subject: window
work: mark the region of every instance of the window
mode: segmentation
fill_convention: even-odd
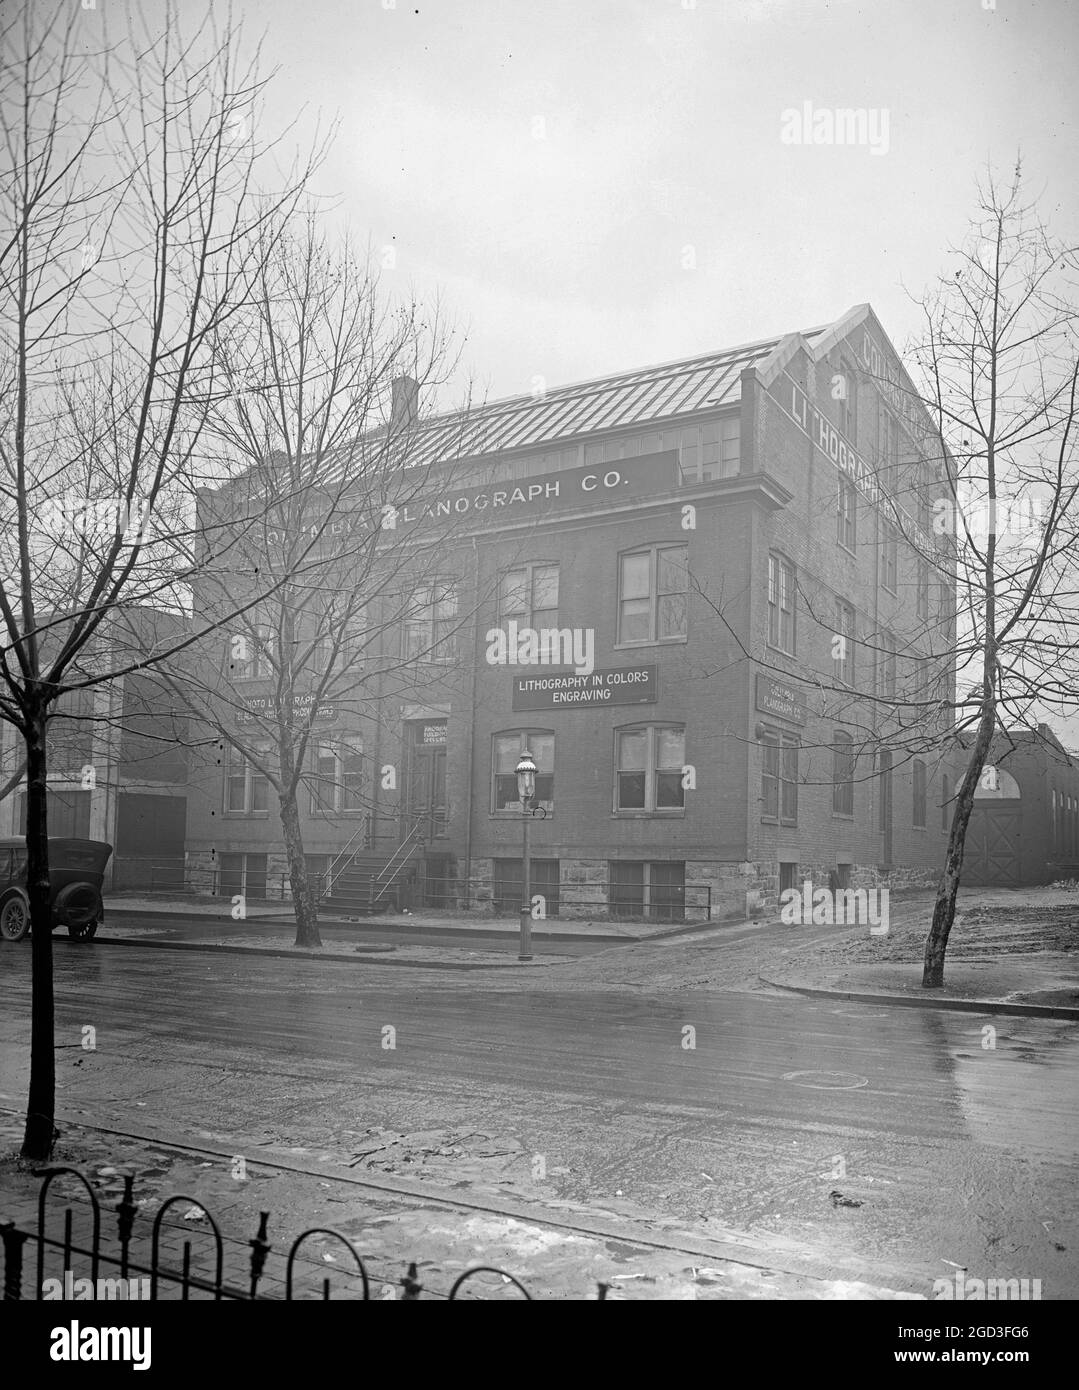
[[[612,915],[649,918],[653,920],[683,920],[685,911],[685,862],[663,861],[616,861],[608,862],[609,888],[608,893],[609,909]]]
[[[897,593],[897,532],[895,526],[889,521],[881,519],[881,555],[880,582],[883,587],[893,593]]]
[[[929,586],[930,578],[928,562],[920,557],[917,561],[916,592],[916,616],[919,621],[927,621],[929,616]]]
[[[953,808],[951,804],[953,794],[952,779],[948,774],[944,774],[942,780],[941,827],[941,831],[945,833],[949,831]]]
[[[886,410],[882,404],[878,403],[878,434],[877,447],[882,489],[893,496],[898,486],[899,429],[896,417]]]
[[[798,753],[800,742],[798,735],[776,731],[766,731],[761,738],[762,752],[762,786],[761,791],[762,819],[790,825],[797,824]]]
[[[654,547],[621,555],[619,559],[619,593],[618,644],[633,644],[685,639],[687,631],[688,547],[684,545]]]
[[[856,551],[856,534],[857,496],[855,486],[849,477],[841,473],[838,482],[837,542],[850,552]]]
[[[502,576],[499,595],[499,621],[516,620],[519,626],[537,629],[557,627],[559,600],[559,568],[557,564],[535,563],[512,569]]]
[[[836,605],[835,630],[833,649],[833,670],[834,678],[850,687],[855,685],[855,612],[852,606],[843,600],[837,600]]]
[[[736,476],[740,469],[740,419],[738,415],[730,415],[703,424],[684,427],[677,436],[682,484],[698,483]]]
[[[521,815],[521,807],[515,770],[521,754],[527,747],[537,765],[536,790],[531,804],[533,808],[543,807],[549,816],[554,811],[554,734],[549,731],[530,729],[496,734],[493,739],[492,764],[492,795],[491,808],[493,814],[509,812]]]
[[[847,732],[837,730],[833,736],[833,814],[854,817],[854,783],[855,763],[852,738]]]
[[[883,630],[879,637],[879,694],[889,698],[894,698],[896,694],[896,640],[894,634],[888,630]]]
[[[652,814],[676,813],[684,811],[685,730],[680,727],[647,726],[616,731],[616,769],[615,812],[642,812]]]
[[[311,792],[311,813],[316,814],[355,814],[364,811],[362,788],[363,766],[363,739],[356,735],[341,739],[317,741],[314,750],[314,777]]]
[[[770,552],[768,559],[768,644],[792,656],[795,651],[795,567],[784,557]]]
[[[239,815],[268,815],[268,799],[269,785],[268,778],[238,748],[228,745],[227,752],[225,813]],[[259,744],[253,750],[253,755],[261,761],[265,760],[269,752],[269,744]]]
[[[230,678],[235,681],[266,678],[273,673],[276,644],[276,632],[266,624],[259,623],[253,628],[230,635],[227,647],[227,659]]]
[[[451,580],[436,580],[419,586],[408,600],[405,614],[403,655],[405,659],[432,662],[453,660],[458,606],[456,586]]]
[[[915,759],[912,764],[913,806],[912,824],[914,828],[926,829],[926,764],[921,760]]]
[[[841,393],[838,398],[839,428],[852,443],[856,443],[857,425],[857,380],[852,366],[846,359],[840,359]]]
[[[267,895],[267,870],[268,856],[264,853],[222,853],[219,859],[218,891],[220,896],[229,897],[242,896],[246,899],[265,899]]]

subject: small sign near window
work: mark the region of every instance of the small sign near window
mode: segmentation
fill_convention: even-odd
[[[807,723],[807,708],[805,698],[801,690],[792,685],[758,672],[756,680],[756,710],[802,725]]]
[[[447,727],[445,723],[425,724],[422,729],[422,742],[424,746],[435,745],[445,745],[447,738]]]

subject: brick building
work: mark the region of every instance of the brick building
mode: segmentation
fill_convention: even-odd
[[[433,465],[423,499],[404,508],[389,544],[422,544],[426,529],[452,524],[403,624],[377,623],[384,650],[415,661],[390,673],[373,660],[362,698],[329,705],[315,740],[303,831],[311,869],[338,880],[358,865],[419,903],[515,906],[520,894],[522,822],[512,769],[526,745],[538,762],[537,811],[530,824],[533,883],[551,912],[741,917],[809,876],[818,884],[933,882],[945,844],[941,808],[958,770],[941,749],[951,721],[955,607],[945,539],[929,534],[932,499],[944,493],[931,435],[895,351],[867,305],[826,326],[691,359],[494,403],[464,423],[444,417],[423,424],[415,457]],[[277,895],[285,869],[280,829],[263,778],[223,748],[192,766],[186,850],[193,885],[215,872],[220,889]],[[237,700],[264,699],[268,672],[252,662],[232,671]],[[529,630],[563,633],[547,652],[520,645]]]
[[[106,887],[180,888],[184,883],[187,778],[186,721],[151,673],[131,672],[114,680],[63,695],[49,724],[49,834],[54,837],[75,836],[107,841],[115,848],[106,872]],[[71,680],[96,669],[101,654],[112,668],[181,638],[186,626],[179,614],[139,605],[127,605],[104,623],[68,675]],[[25,789],[17,788],[0,802],[0,837],[25,833]],[[0,724],[0,774],[6,783],[23,761],[22,738],[10,724]]]
[[[1079,759],[1065,750],[1048,725],[1040,724],[1036,730],[1003,730],[994,738],[975,798],[965,844],[963,883],[968,886],[1018,887],[1079,878]]]

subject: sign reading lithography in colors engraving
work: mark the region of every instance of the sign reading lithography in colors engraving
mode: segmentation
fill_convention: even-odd
[[[578,675],[572,671],[554,672],[538,668],[536,674],[516,676],[513,681],[512,708],[516,710],[571,708],[594,708],[606,706],[654,703],[658,698],[658,668],[654,666],[637,666],[612,669],[596,670],[587,675]]]
[[[758,673],[756,679],[756,710],[802,725],[807,722],[807,707],[804,695],[799,688],[770,676]]]

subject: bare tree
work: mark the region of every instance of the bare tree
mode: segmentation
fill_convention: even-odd
[[[0,295],[3,353],[0,363],[0,716],[18,729],[26,748],[28,896],[32,930],[33,1005],[30,1088],[23,1155],[47,1159],[54,1139],[54,1053],[47,802],[48,723],[59,697],[153,663],[177,644],[176,639],[127,652],[115,648],[125,604],[138,603],[183,613],[189,605],[193,555],[195,459],[213,392],[212,342],[250,295],[266,245],[261,230],[294,207],[318,152],[288,169],[274,168],[260,192],[260,170],[277,145],[258,139],[264,82],[236,27],[216,25],[212,8],[195,24],[171,2],[155,18],[133,5],[121,36],[108,36],[104,14],[62,2],[46,8],[25,0],[0,14],[0,137],[3,147]]]
[[[261,790],[276,794],[300,946],[320,946],[316,896],[308,879],[304,845],[302,792],[339,814],[353,842],[361,845],[368,800],[361,773],[357,722],[394,670],[408,671],[414,684],[421,661],[465,620],[458,594],[441,579],[443,527],[427,528],[419,545],[408,535],[408,504],[416,502],[432,478],[420,446],[420,408],[455,366],[451,332],[436,305],[429,313],[414,301],[392,302],[369,267],[347,245],[331,249],[311,215],[283,234],[267,229],[268,250],[252,300],[215,338],[215,361],[219,387],[210,436],[225,462],[243,463],[239,480],[202,500],[200,528],[234,538],[229,552],[201,568],[195,592],[195,614],[208,626],[234,612],[238,594],[251,601],[219,633],[190,647],[163,675],[223,756],[251,769]],[[329,718],[340,739],[342,770],[323,787],[311,755]],[[404,650],[384,639],[429,605],[438,609],[438,632]]]
[[[955,799],[947,850],[924,956],[922,985],[941,987],[973,802],[995,736],[1006,728],[1037,727],[1042,711],[1074,712],[1079,694],[1079,671],[1074,634],[1079,617],[1074,550],[1077,538],[1075,455],[1079,309],[1075,297],[1076,248],[1052,237],[1026,195],[1019,165],[1005,184],[990,173],[978,192],[978,208],[955,269],[920,301],[926,328],[909,352],[920,371],[922,398],[937,424],[940,459],[955,459],[955,468],[941,468],[942,491],[934,503],[934,530],[952,537],[959,610],[956,652],[961,684],[970,692],[957,701],[957,736],[968,762]]]

